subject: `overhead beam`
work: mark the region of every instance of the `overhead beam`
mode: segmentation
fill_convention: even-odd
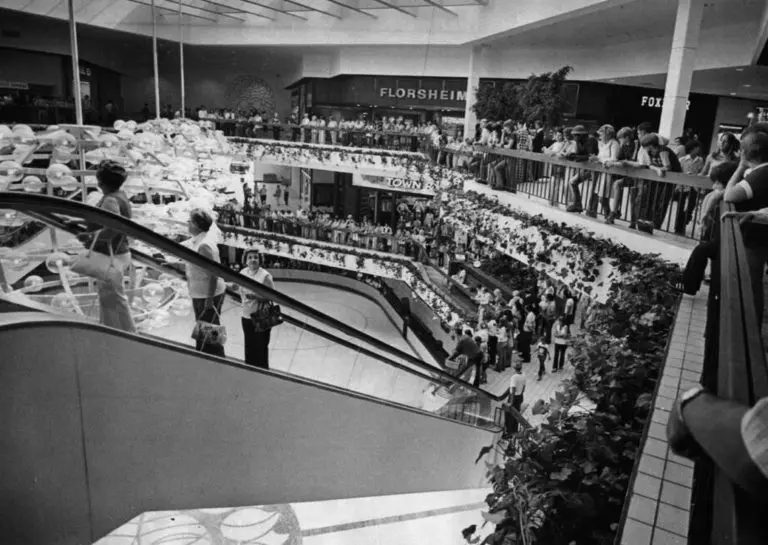
[[[379,4],[395,10],[408,15],[417,19],[417,15],[410,12],[404,9],[385,0],[373,0]]]
[[[245,20],[241,18],[230,15],[231,14],[217,12],[217,11],[197,6],[191,5],[192,4],[181,3],[182,7],[198,10],[204,12],[213,14],[222,17],[224,17],[241,22],[245,22]],[[172,0],[165,0],[170,2]],[[176,12],[176,9],[172,10]]]
[[[197,18],[208,21],[212,22],[216,22],[216,19],[184,11],[181,11],[182,14],[190,17]],[[139,0],[128,0],[132,3],[143,6],[147,7],[151,7],[150,3]],[[176,9],[167,8],[162,6],[154,6],[159,10],[170,12],[173,12],[174,14],[178,14],[178,10]]]
[[[306,18],[287,11],[269,6],[270,5],[260,3],[253,0],[240,0],[241,2],[277,12],[286,15],[301,19],[306,21]]]
[[[361,9],[356,7],[345,4],[338,0],[325,0],[328,2],[339,6],[356,12],[367,16],[371,18],[377,19],[377,16]]]
[[[432,6],[450,14],[454,16],[458,16],[458,14],[439,3],[438,1],[434,0],[423,0],[427,3]]]
[[[212,0],[200,0],[208,4],[222,8],[225,8],[233,11],[234,12],[246,14],[251,15],[269,20],[274,22],[275,19],[259,13],[250,11],[220,3]]]
[[[331,13],[320,9],[311,7],[295,1],[293,0],[283,0],[284,2],[306,9],[326,15],[340,20],[343,18],[336,14]]]

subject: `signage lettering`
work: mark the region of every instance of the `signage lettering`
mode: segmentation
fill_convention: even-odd
[[[643,96],[641,100],[641,106],[646,107],[659,108],[663,108],[663,101],[664,101],[663,97],[659,97]],[[686,110],[690,109],[691,102],[692,101],[688,100]]]
[[[81,76],[85,76],[90,77],[92,72],[90,68],[81,66],[79,68],[79,72]]]
[[[388,185],[393,188],[398,189],[412,190],[416,190],[420,191],[424,189],[422,182],[418,180],[404,179],[398,178],[389,178],[388,181]]]
[[[379,90],[380,97],[385,98],[410,99],[413,100],[432,100],[453,101],[459,102],[466,101],[466,91],[426,89],[402,88],[403,87],[393,88],[384,87]]]

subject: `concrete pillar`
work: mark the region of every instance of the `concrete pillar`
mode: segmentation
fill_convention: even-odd
[[[659,131],[661,135],[672,139],[682,134],[687,111],[693,73],[695,66],[696,55],[699,44],[699,38],[705,0],[678,0],[678,6],[674,33],[668,68],[664,100]]]
[[[477,117],[472,108],[476,101],[475,93],[479,86],[480,78],[480,68],[482,64],[482,59],[485,46],[474,46],[471,51],[469,58],[465,109],[464,138],[470,137],[474,138],[475,125],[477,124]]]

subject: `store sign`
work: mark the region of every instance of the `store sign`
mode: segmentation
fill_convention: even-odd
[[[28,90],[30,85],[26,82],[2,81],[0,81],[0,88],[6,89],[21,90]]]
[[[355,174],[353,178],[353,185],[367,188],[380,190],[432,196],[435,194],[433,184],[420,179],[398,178],[389,178],[378,176]]]
[[[641,101],[641,106],[645,107],[656,108],[662,108],[664,100],[663,97],[642,96]],[[690,109],[691,103],[690,99],[687,102],[687,110]]]
[[[394,189],[424,191],[424,185],[423,181],[419,180],[414,180],[398,178],[388,178],[387,180],[387,184],[390,188]]]
[[[414,100],[433,100],[462,102],[466,101],[466,91],[456,90],[421,89],[397,87],[399,88],[383,87],[379,91],[379,96],[383,98],[409,99]]]

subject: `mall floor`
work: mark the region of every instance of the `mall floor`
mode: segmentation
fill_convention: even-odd
[[[472,524],[478,527],[477,536],[484,537],[492,530],[490,525],[481,529],[484,499],[490,490],[481,489],[299,503],[281,505],[202,509],[197,510],[150,512],[137,516],[98,541],[96,545],[138,545],[147,543],[169,545],[229,545],[252,544],[275,545],[420,545],[427,543],[446,545],[466,544],[461,531]]]

